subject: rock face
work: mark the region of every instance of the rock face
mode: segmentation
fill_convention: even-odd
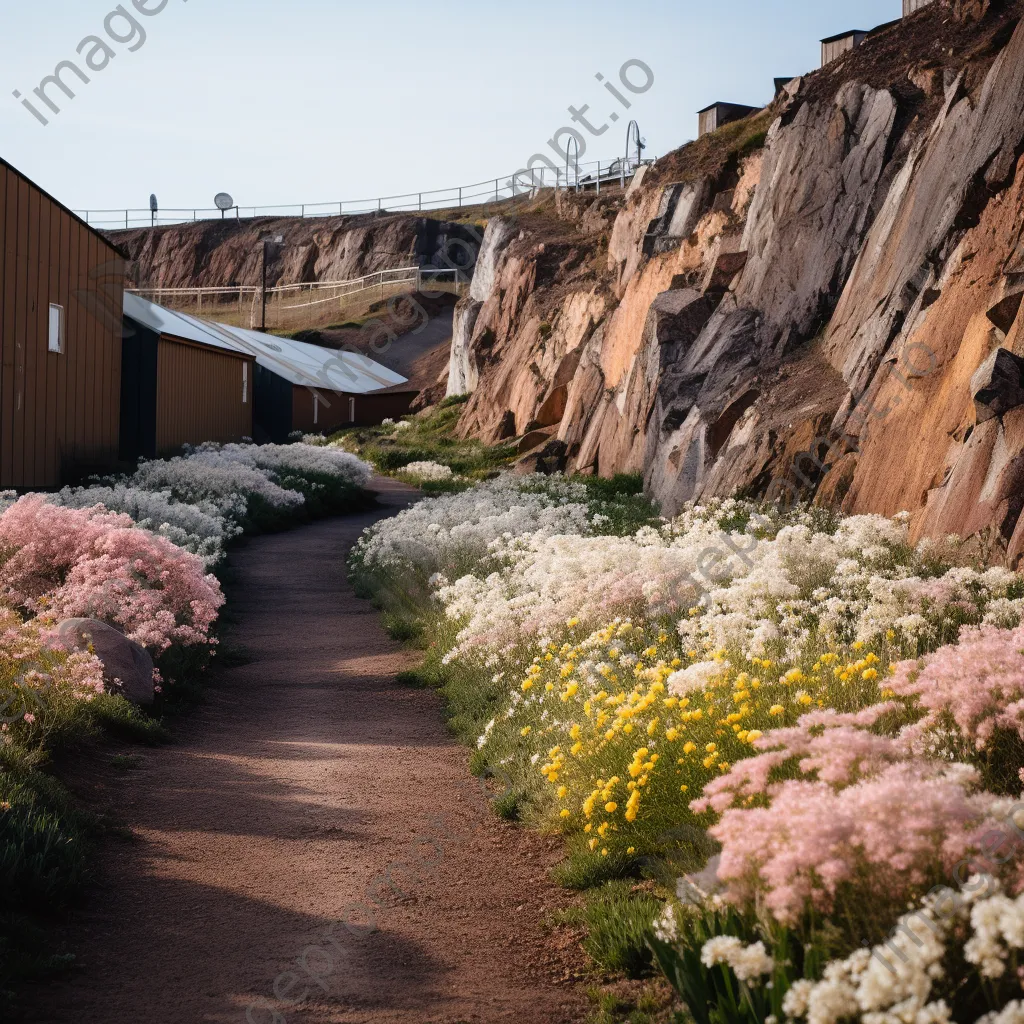
[[[459,430],[486,440],[530,434],[525,466],[599,473],[636,472],[669,515],[687,500],[736,493],[838,506],[849,512],[911,513],[915,536],[995,531],[1012,566],[1024,557],[1024,75],[1024,0],[988,4],[940,0],[870,40],[840,62],[793,82],[763,115],[702,138],[654,165],[629,192],[616,198],[561,194],[551,218],[523,219],[518,232],[495,228],[502,241],[489,253],[453,355],[453,377],[471,396]]]
[[[151,705],[154,700],[154,664],[147,651],[112,627],[98,620],[78,618],[63,621],[57,626],[56,639],[67,651],[92,651],[104,666],[104,680],[108,691],[120,694],[134,703],[145,706]]]
[[[284,218],[253,221],[211,221],[152,229],[110,232],[112,241],[127,250],[134,264],[132,278],[139,287],[177,287],[259,285],[262,274],[262,239],[283,237],[283,244],[271,248],[268,260],[268,283],[275,285],[356,279],[379,270],[408,266],[460,267],[472,272],[481,240],[480,230],[471,225],[454,224],[418,216],[385,215],[307,219]]]

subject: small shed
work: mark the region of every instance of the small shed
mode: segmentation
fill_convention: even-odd
[[[88,474],[115,469],[118,455],[118,393],[121,371],[121,325],[125,262],[123,254],[109,241],[12,166],[0,158],[0,489],[51,488]]]
[[[868,34],[867,30],[851,30],[821,40],[821,66],[823,67],[850,51],[860,46],[863,41]]]
[[[125,293],[122,350],[120,455],[127,460],[172,453],[185,444],[238,442],[253,435],[253,396],[254,358],[203,327],[201,321],[168,310],[131,293]]]
[[[935,0],[903,0],[903,16],[904,18],[929,5]]]
[[[330,433],[347,426],[377,425],[386,418],[397,418],[407,413],[419,391],[401,387],[409,382],[406,378],[360,353],[334,349],[220,324],[208,324],[240,350],[251,353],[255,360],[254,417],[255,439],[260,442],[283,443],[291,432]]]
[[[723,102],[716,102],[698,111],[699,123],[698,137],[715,131],[726,124],[746,118],[760,109],[754,106]]]

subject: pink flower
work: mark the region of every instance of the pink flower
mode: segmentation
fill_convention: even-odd
[[[944,720],[952,722],[964,737],[978,749],[985,749],[997,728],[1012,731],[1024,740],[1024,626],[1011,630],[982,626],[962,629],[960,643],[942,648],[922,660],[900,663],[889,686],[899,695],[915,697],[927,713],[910,733],[910,739],[918,739],[928,729]]]
[[[24,713],[23,720],[28,724],[34,724],[36,720],[36,716],[31,713]]]
[[[209,630],[225,600],[215,577],[206,575],[203,561],[165,539],[135,527],[128,516],[108,512],[101,507],[79,510],[50,505],[40,495],[27,495],[0,515],[0,547],[13,553],[0,566],[0,596],[31,613],[52,619],[95,617],[114,625],[135,641],[159,653],[175,643],[184,645],[209,644]]]

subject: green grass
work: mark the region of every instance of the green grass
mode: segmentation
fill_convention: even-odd
[[[333,435],[332,440],[340,440],[348,450],[371,462],[381,472],[392,474],[414,462],[434,462],[449,466],[455,475],[473,480],[485,479],[513,462],[517,455],[515,446],[506,444],[489,446],[475,439],[460,439],[454,435],[466,401],[462,399],[444,401],[427,415],[407,418],[410,428],[398,431],[392,426],[383,426],[350,428]],[[466,487],[466,481],[425,482],[424,490],[430,493],[444,493]]]
[[[555,923],[583,926],[588,930],[582,946],[597,966],[606,971],[624,974],[629,977],[642,977],[651,972],[654,957],[647,940],[652,936],[652,924],[664,904],[650,893],[624,881],[614,881],[587,891],[583,905],[563,911],[555,916]]]

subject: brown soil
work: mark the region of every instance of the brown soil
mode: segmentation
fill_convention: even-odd
[[[204,706],[183,723],[178,743],[144,754],[142,767],[127,777],[99,764],[79,788],[95,806],[111,808],[138,840],[108,848],[102,857],[100,890],[71,924],[66,939],[80,960],[73,976],[23,993],[29,1022],[116,1024],[338,1022],[566,1024],[584,1019],[587,1002],[580,989],[581,957],[574,935],[545,932],[541,922],[567,900],[545,877],[558,845],[498,821],[466,766],[466,754],[445,731],[436,694],[399,687],[393,676],[417,659],[386,636],[371,605],[356,598],[345,579],[344,555],[366,525],[405,506],[417,493],[392,481],[379,481],[383,509],[254,540],[232,557],[237,578],[228,641],[245,648],[251,663],[222,671]]]

